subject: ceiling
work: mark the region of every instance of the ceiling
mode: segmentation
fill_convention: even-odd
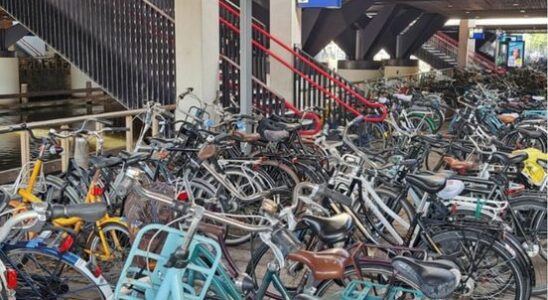
[[[548,12],[546,11],[547,5],[547,0],[380,0],[375,3],[379,5],[388,4],[404,4],[416,7],[426,12],[432,12],[445,15],[451,18],[466,18],[470,19],[481,18],[491,18],[546,17]]]

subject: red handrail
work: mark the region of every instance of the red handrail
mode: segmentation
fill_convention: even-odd
[[[481,64],[482,64],[488,68],[493,70],[497,68],[496,67],[495,64],[491,61],[478,54],[471,52],[472,59]],[[437,32],[435,35],[438,39],[456,48],[458,47],[458,41],[455,40],[446,34],[442,32]]]
[[[264,46],[255,40],[252,40],[252,44],[256,47],[265,52],[282,64],[304,79],[316,88],[320,90],[325,94],[334,99],[335,101],[349,110],[357,116],[361,116],[361,113],[339,98],[328,90],[309,78],[303,73],[284,60]],[[239,33],[240,31],[239,29],[228,21],[222,18],[219,18],[220,22],[228,27],[235,32]]]
[[[304,56],[296,52],[264,29],[252,24],[252,28],[265,36],[302,61],[313,69],[351,94],[368,107],[373,108],[377,108],[381,110],[381,115],[377,116],[365,116],[364,119],[367,122],[383,122],[387,115],[387,109],[384,104],[371,102],[355,91],[351,89],[346,85],[319,67]],[[305,80],[341,105],[349,110],[357,116],[361,116],[362,114],[332,93],[309,78],[290,64],[284,61],[278,56],[262,45],[253,40],[252,42],[255,46],[268,54]],[[238,11],[231,7],[222,0],[218,3],[234,15],[239,17],[240,15]],[[239,33],[239,29],[225,19],[220,18],[220,21],[234,31]]]

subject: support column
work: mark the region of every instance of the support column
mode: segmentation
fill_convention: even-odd
[[[459,39],[458,44],[457,63],[458,67],[464,68],[468,65],[469,31],[469,19],[461,19],[459,26]]]
[[[210,103],[216,98],[219,83],[218,79],[219,65],[219,5],[217,1],[176,0],[175,3],[175,35],[176,67],[176,91],[177,95],[184,93],[188,87],[194,88],[194,92],[202,101]],[[199,104],[189,98],[185,98],[185,100],[179,102],[179,109],[188,111],[188,107]],[[180,119],[183,115],[177,112],[175,118]]]
[[[240,3],[240,113],[250,115],[252,114],[252,109],[253,105],[252,100],[252,28],[252,0],[241,0]],[[251,127],[247,125],[246,129],[249,133]]]
[[[301,45],[301,10],[297,8],[296,0],[277,0],[275,1],[270,1],[270,31],[272,35],[281,40],[281,42],[289,46]],[[293,73],[287,68],[271,57],[270,62],[270,87],[291,103],[294,103]],[[277,55],[292,65],[293,63],[293,55],[279,46],[275,42],[271,42],[270,49]]]

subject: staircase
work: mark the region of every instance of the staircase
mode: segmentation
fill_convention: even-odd
[[[157,101],[163,104],[173,103],[175,99],[175,32],[173,16],[174,4],[173,0],[146,0],[124,1],[100,0],[86,1],[34,0],[0,0],[0,6],[15,19],[20,21],[30,32],[39,37],[66,59],[75,65],[101,86],[112,96],[128,108],[142,107],[145,101]],[[385,105],[370,102],[360,90],[301,51],[282,43],[268,32],[264,26],[255,20],[253,24],[253,103],[255,107],[269,113],[281,114],[288,109],[302,116],[301,110],[308,106],[319,106],[328,109],[324,115],[327,119],[335,109],[339,112],[336,123],[341,126],[350,118],[363,115],[367,108],[370,115],[365,117],[365,121],[382,122],[387,114]],[[225,0],[220,0],[220,36],[221,40],[220,59],[221,99],[226,106],[239,101],[239,12],[237,6]],[[283,65],[294,74],[297,99],[287,101],[270,89],[266,83],[270,64],[274,60]],[[293,56],[293,61],[285,61],[270,50],[270,43],[275,43]],[[306,100],[313,97],[324,100],[312,103]]]
[[[414,54],[420,59],[428,63],[434,68],[439,69],[451,68],[457,66],[458,46],[458,42],[442,32],[437,32]],[[492,70],[496,70],[496,65],[486,58],[475,52],[469,52],[468,55],[473,66],[480,68]]]
[[[385,106],[379,103],[374,103],[365,98],[364,93],[354,85],[320,63],[300,49],[285,44],[267,31],[258,21],[252,23],[253,36],[254,65],[260,66],[253,69],[253,75],[258,80],[268,77],[268,65],[274,61],[284,66],[288,72],[293,73],[295,98],[292,102],[295,106],[285,99],[284,106],[292,110],[303,110],[313,107],[319,107],[324,110],[323,119],[333,125],[345,125],[348,120],[367,114],[364,119],[369,122],[382,122],[386,116],[387,110]],[[226,0],[220,0],[221,45],[225,44],[228,39],[237,44],[237,38],[225,38],[224,36],[239,35],[239,10],[235,5]],[[289,61],[282,59],[279,53],[273,53],[268,46],[274,43],[289,54],[293,58]],[[230,80],[228,84],[221,83],[225,89],[236,86],[236,80]],[[225,94],[237,95],[237,90],[227,90]],[[239,46],[235,46],[237,50],[231,50],[230,53],[238,53]],[[221,72],[224,79],[226,72]],[[259,67],[264,63],[266,67]],[[238,60],[235,56],[232,60]]]
[[[174,25],[166,14],[173,11],[173,1],[160,0],[148,1],[119,1],[105,0],[81,1],[24,0],[0,0],[0,6],[15,19],[21,22],[30,32],[39,37],[66,59],[72,63],[105,89],[108,93],[129,109],[141,107],[145,101],[157,101],[163,104],[171,103],[175,100]]]

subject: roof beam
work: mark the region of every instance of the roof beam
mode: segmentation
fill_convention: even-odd
[[[441,29],[447,20],[447,17],[442,15],[431,13],[426,13],[421,15],[417,21],[405,32],[396,36],[396,49],[395,58],[407,58],[420,47],[437,31]]]
[[[315,55],[321,51],[328,43],[332,41],[361,17],[372,4],[374,4],[375,0],[351,0],[344,3],[340,9],[322,9],[319,15],[313,25],[307,24],[305,29],[308,31],[307,38],[303,43],[303,49],[311,55]],[[313,29],[308,29],[311,25]]]

